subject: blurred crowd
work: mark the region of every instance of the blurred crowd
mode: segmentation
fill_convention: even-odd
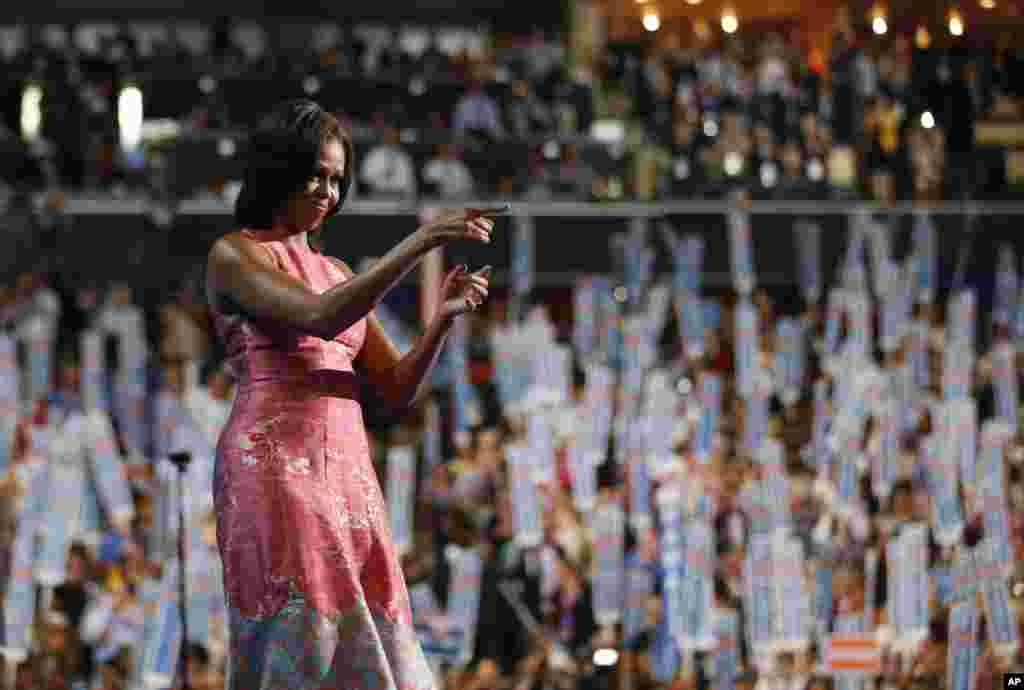
[[[272,105],[262,100],[306,95],[323,101],[351,126],[357,142],[357,195],[374,198],[515,196],[583,200],[721,198],[737,188],[766,199],[848,198],[933,200],[993,196],[1006,192],[1005,175],[976,155],[974,124],[981,120],[1020,120],[1020,49],[1009,32],[989,44],[943,43],[925,33],[875,35],[866,24],[843,10],[836,16],[829,55],[815,54],[800,29],[716,34],[704,23],[692,37],[662,30],[641,44],[611,44],[590,62],[577,59],[572,70],[563,33],[539,30],[527,35],[501,35],[472,30],[374,28],[326,23],[275,27],[226,19],[216,24],[17,26],[0,31],[4,41],[0,67],[8,105],[3,129],[6,183],[128,193],[166,184],[167,170],[183,171],[167,148],[143,145],[143,152],[120,150],[117,100],[123,86],[138,84],[144,94],[146,119],[174,122],[182,139],[210,137],[210,146],[230,158],[237,146],[222,133],[243,130]],[[42,84],[40,137],[26,147],[19,141],[21,91],[30,83]],[[187,192],[222,192],[224,172]]]
[[[468,316],[451,344],[430,400],[398,423],[368,417],[379,478],[387,490],[419,630],[444,689],[452,690],[616,688],[840,690],[844,688],[983,690],[999,687],[1002,671],[1020,670],[1024,543],[1024,446],[1017,425],[1021,316],[1015,253],[1002,251],[993,309],[959,309],[969,293],[951,292],[948,311],[905,265],[927,264],[927,248],[916,244],[905,264],[887,256],[893,279],[867,267],[866,245],[852,242],[842,276],[819,298],[779,299],[741,276],[731,292],[715,295],[637,271],[635,262],[598,292],[594,277],[581,276],[570,306],[535,300],[510,319],[510,296],[496,295],[487,310]],[[53,276],[26,272],[1,293],[0,403],[12,409],[2,486],[6,668],[24,652],[11,686],[21,690],[164,688],[174,670],[154,652],[173,638],[149,620],[174,620],[178,493],[169,454],[186,450],[191,592],[188,656],[192,689],[222,688],[225,633],[209,492],[214,444],[232,402],[233,380],[222,366],[198,286],[154,307],[144,304],[129,284],[58,292]],[[794,605],[807,609],[784,646],[755,618],[766,577],[757,552],[778,529],[799,549]],[[884,673],[871,679],[829,673],[822,656],[829,633],[857,629],[878,636]],[[918,559],[926,605],[911,643],[894,592],[912,598],[892,546],[922,526],[929,534]],[[701,633],[678,621],[672,545],[693,549],[701,525],[709,536],[702,561],[687,551],[686,599],[697,604]],[[1007,549],[1009,567],[971,590],[962,563],[982,543]],[[402,447],[412,450],[416,469],[408,510],[395,510],[396,496],[409,489],[389,465]],[[12,592],[27,581],[31,596],[28,638],[18,637]],[[79,467],[73,514],[67,514],[68,484],[36,482],[59,467]],[[952,609],[976,611],[975,634],[952,631]],[[950,665],[977,644],[971,687]],[[480,560],[479,577],[463,576],[466,553]],[[948,456],[952,447],[971,449],[969,467]],[[27,529],[42,548],[18,549]],[[727,633],[716,626],[731,614],[737,626]],[[973,432],[953,431],[973,413]],[[63,533],[57,552],[46,545]],[[64,563],[56,575],[42,566]]]

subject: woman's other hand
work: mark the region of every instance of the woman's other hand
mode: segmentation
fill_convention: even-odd
[[[491,266],[487,266],[470,274],[466,265],[460,265],[448,273],[442,284],[441,317],[449,320],[478,308],[487,299]]]

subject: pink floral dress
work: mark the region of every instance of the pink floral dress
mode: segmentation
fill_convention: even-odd
[[[352,366],[365,340],[366,321],[360,321],[331,341],[291,330],[277,323],[214,312],[216,328],[228,351],[228,363],[238,377],[238,389],[231,413],[218,442],[213,490],[230,630],[227,690],[428,690],[434,687],[433,676],[416,639],[404,579],[393,548],[385,506],[371,461],[359,397],[359,379]],[[308,248],[274,240],[260,242],[280,268],[319,293],[346,278],[340,267]]]

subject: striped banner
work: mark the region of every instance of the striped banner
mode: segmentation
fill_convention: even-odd
[[[179,607],[179,561],[175,558],[164,561],[162,576],[157,587],[149,591],[145,590],[141,602],[146,614],[143,630],[141,679],[147,690],[161,690],[172,687],[177,671],[182,641],[181,617]]]
[[[589,515],[595,504],[597,493],[597,485],[596,466],[601,462],[601,454],[588,447],[585,439],[577,435],[567,446],[568,461],[570,467],[574,505],[584,516]]]
[[[679,592],[669,587],[671,583],[667,579],[662,592],[662,609],[667,613],[660,618],[655,630],[651,656],[651,674],[658,683],[670,683],[676,676],[680,667],[682,659],[678,642],[678,638],[673,631],[676,626],[676,619],[669,616],[669,612],[673,610],[674,605],[672,601]],[[679,582],[675,582],[673,586],[677,587]]]
[[[938,256],[937,237],[934,224],[928,212],[922,209],[916,209],[914,213],[913,238],[912,237],[915,272],[917,279],[916,299],[920,304],[931,304],[935,293]]]
[[[683,598],[684,541],[682,521],[684,498],[683,492],[677,482],[670,482],[660,486],[656,493],[659,516],[659,533],[658,537],[660,565],[662,570],[663,610],[662,623],[668,636],[674,640],[673,648],[680,649],[685,633],[685,612]]]
[[[814,383],[814,414],[812,430],[812,441],[813,463],[817,470],[817,478],[823,480],[829,480],[831,472],[830,468],[832,454],[828,442],[832,418],[829,402],[829,382],[823,377]]]
[[[424,471],[425,475],[431,476],[433,470],[442,460],[442,446],[441,417],[439,407],[435,400],[429,399],[425,406],[425,421],[422,439],[423,445],[423,453],[425,466]]]
[[[80,373],[80,387],[82,404],[87,413],[96,410],[109,411],[109,403],[105,389],[106,375],[106,365],[104,359],[103,339],[98,330],[84,330],[80,337],[81,360]]]
[[[526,441],[530,458],[532,462],[531,474],[535,482],[554,482],[556,478],[554,438],[554,432],[550,415],[538,410],[528,413],[526,418],[527,428]]]
[[[478,551],[474,549],[458,549],[451,565],[451,581],[447,607],[449,619],[453,627],[460,631],[462,644],[458,661],[462,665],[468,664],[472,658],[479,613],[481,580],[483,568],[483,561]]]
[[[106,415],[98,410],[89,414],[85,420],[88,427],[88,455],[97,492],[109,521],[115,528],[128,529],[134,516],[134,504],[128,482],[123,471],[123,464],[118,454],[114,432]]]
[[[635,644],[638,639],[649,629],[647,600],[654,592],[654,572],[651,564],[643,561],[635,557],[631,557],[626,573],[625,605],[622,622],[623,626],[622,638],[627,645]]]
[[[823,355],[826,359],[835,355],[838,349],[843,316],[846,311],[846,292],[838,288],[829,289],[826,311],[826,319],[824,336]]]
[[[928,562],[928,536],[926,527],[915,523],[904,527],[900,535],[886,544],[888,624],[893,627],[896,639],[904,646],[912,647],[927,637],[929,618],[929,586],[927,566]]]
[[[849,215],[847,244],[842,264],[839,268],[841,286],[852,293],[862,294],[868,292],[867,277],[867,272],[864,259],[864,253],[868,223],[871,219],[859,211]]]
[[[506,462],[508,463],[512,505],[513,506],[516,525],[515,540],[523,549],[539,545],[544,539],[539,515],[538,498],[532,459],[528,447],[518,444],[506,444],[504,449]]]
[[[703,356],[705,349],[704,341],[705,337],[705,326],[703,322],[703,303],[700,299],[699,294],[687,291],[682,291],[675,294],[676,317],[680,326],[683,347],[687,356],[692,359],[698,359]]]
[[[715,535],[709,523],[701,518],[687,521],[685,532],[685,548],[683,598],[685,620],[682,644],[684,650],[698,650],[707,651],[713,649],[715,641],[714,632],[714,622],[712,617],[714,598],[713,581],[716,559]]]
[[[947,689],[952,690],[974,690],[977,678],[977,662],[979,653],[978,640],[978,613],[973,601],[968,600],[955,604],[950,611],[947,670]]]
[[[950,298],[947,308],[948,337],[953,343],[962,344],[973,354],[976,340],[975,336],[977,313],[977,298],[974,289],[964,289]]]
[[[815,576],[814,612],[815,632],[820,640],[831,631],[833,615],[833,569],[830,563],[823,561],[819,561],[814,571]]]
[[[736,346],[736,384],[739,396],[744,399],[749,398],[752,393],[754,383],[755,367],[758,349],[757,339],[758,335],[758,320],[756,312],[752,304],[746,299],[742,299],[737,303],[735,311]]]
[[[896,477],[897,465],[900,448],[899,440],[900,436],[898,427],[900,409],[902,404],[891,392],[885,396],[881,405],[881,413],[876,417],[878,440],[877,454],[872,464],[872,490],[876,495],[885,500],[890,497]]]
[[[985,582],[982,587],[986,617],[988,637],[1001,655],[1013,655],[1019,648],[1019,627],[1015,608],[1011,604],[1010,593],[1006,578],[992,578]]]
[[[754,533],[750,539],[749,548],[744,567],[746,603],[748,644],[752,654],[759,657],[773,646],[775,641],[773,572],[771,535]]]
[[[722,399],[722,383],[719,375],[708,371],[700,373],[700,420],[694,442],[694,448],[698,461],[703,464],[707,462],[715,445],[715,439],[720,422]]]
[[[616,624],[621,620],[625,594],[624,543],[626,516],[620,504],[616,501],[609,500],[598,503],[594,511],[591,526],[593,541],[595,568],[592,588],[593,606],[598,626],[607,626]]]
[[[416,457],[412,446],[389,446],[386,453],[387,473],[387,488],[388,508],[394,545],[399,558],[412,550],[414,530],[413,524],[414,514],[414,502],[416,483]]]
[[[648,441],[652,434],[653,419],[651,415],[643,415],[630,425],[627,434],[627,447],[626,464],[629,477],[629,524],[634,530],[642,531],[654,525],[651,513],[651,484],[648,465],[649,450]]]
[[[879,568],[879,558],[877,550],[873,548],[869,548],[866,552],[865,557],[865,601],[864,606],[865,628],[865,632],[870,633],[874,631],[876,618],[875,611],[876,607],[878,576]]]
[[[873,635],[855,632],[844,633],[836,632],[826,638],[823,653],[823,659],[826,672],[839,676],[868,676],[882,674],[882,654],[880,645]]]
[[[805,598],[802,567],[804,556],[802,543],[797,539],[790,537],[787,530],[781,529],[774,532],[772,544],[772,586],[776,608],[775,623],[776,650],[803,651],[809,643],[806,633],[804,617],[805,609],[803,602]]]
[[[573,329],[572,340],[574,349],[582,361],[591,361],[597,350],[598,341],[597,320],[597,294],[593,279],[589,277],[577,277],[574,287],[573,298]]]
[[[514,218],[514,226],[511,239],[510,275],[512,296],[516,304],[521,306],[529,292],[533,289],[534,277],[534,261],[535,229],[532,215],[516,214]]]
[[[1018,287],[1018,281],[1017,262],[1014,247],[1009,244],[1002,244],[999,249],[995,286],[994,302],[992,316],[992,324],[1005,329],[1009,326],[1012,315],[1016,313],[1016,303]]]
[[[906,333],[911,313],[911,291],[909,271],[903,267],[894,265],[892,269],[893,273],[888,292],[884,294],[882,301],[882,315],[880,321],[880,349],[884,352],[893,352],[899,349]]]
[[[24,326],[24,331],[28,353],[28,389],[23,398],[28,401],[34,401],[45,399],[50,393],[52,380],[53,334],[44,317],[39,313],[28,318],[27,322]]]
[[[750,217],[748,212],[733,210],[728,213],[727,219],[729,230],[731,268],[734,288],[744,297],[748,297],[756,286],[755,272],[753,258]]]
[[[72,541],[78,532],[83,490],[82,485],[86,478],[80,455],[80,430],[66,427],[53,435],[49,450],[49,502],[47,508],[47,517],[41,525],[42,533],[42,545],[35,564],[36,581],[43,587],[52,588],[65,582],[68,550]]]
[[[949,546],[959,541],[964,525],[957,486],[958,466],[943,434],[935,432],[922,440],[920,448],[922,464],[927,470],[929,492],[932,498],[932,524],[936,540],[942,545]]]
[[[820,225],[814,222],[799,219],[794,226],[794,236],[797,241],[797,253],[799,261],[799,280],[801,289],[805,302],[815,305],[821,297],[822,291],[820,248],[822,231]]]
[[[782,402],[787,405],[793,405],[799,398],[802,390],[801,369],[801,363],[803,359],[803,336],[801,327],[795,319],[789,318],[783,318],[778,321],[776,329],[776,339],[775,376],[781,395]]]
[[[1018,377],[1016,373],[1016,348],[1009,340],[1001,340],[992,348],[992,378],[996,407],[996,416],[1009,427],[1011,434],[1017,434],[1018,411],[1020,406],[1018,383]]]
[[[35,537],[39,523],[39,515],[30,509],[22,512],[18,520],[10,556],[10,573],[3,597],[3,645],[0,649],[5,656],[19,663],[25,660],[33,646],[33,631],[35,622],[36,592],[34,573]],[[39,488],[39,483],[30,476],[29,491]]]
[[[947,430],[950,434],[955,455],[958,463],[959,479],[963,486],[969,487],[974,485],[976,478],[976,450],[978,442],[978,413],[977,404],[973,398],[966,398],[951,402],[946,406],[947,422]]]
[[[446,352],[452,377],[452,405],[453,431],[458,442],[465,438],[471,428],[481,422],[481,408],[476,391],[469,378],[467,348],[467,322],[463,319],[458,319],[451,330],[447,345]]]
[[[136,458],[144,455],[147,443],[146,414],[145,410],[147,393],[146,366],[148,354],[145,341],[122,337],[120,370],[114,385],[115,401],[115,412],[128,453]]]
[[[13,451],[13,445],[15,430],[19,413],[19,377],[16,359],[16,344],[14,339],[4,332],[0,332],[0,473],[6,472],[10,464]]]
[[[713,655],[713,690],[735,690],[740,658],[739,640],[740,632],[740,623],[739,616],[736,611],[715,608],[714,613],[714,629],[717,642]]]
[[[875,295],[881,299],[890,294],[895,276],[896,267],[893,265],[890,229],[878,221],[872,221],[865,224],[866,235],[871,263],[872,274],[874,281],[873,286]]]
[[[982,448],[979,471],[976,509],[983,513],[984,531],[986,539],[992,545],[994,561],[1004,568],[1010,568],[1014,560],[1005,488],[1005,474],[1003,464],[1003,448],[1009,436],[1007,427],[999,421],[989,420],[984,425],[982,435]]]
[[[768,414],[769,398],[772,392],[771,375],[766,371],[756,366],[750,394],[745,400],[743,425],[744,431],[743,442],[746,449],[751,456],[756,456],[764,440],[768,425]]]

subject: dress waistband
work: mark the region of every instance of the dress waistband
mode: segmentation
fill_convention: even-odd
[[[359,377],[354,371],[350,360],[341,353],[318,349],[283,352],[279,350],[250,350],[245,356],[245,371],[239,382],[240,390],[258,388],[276,384],[287,385],[291,397],[337,397],[358,400],[360,385]]]

